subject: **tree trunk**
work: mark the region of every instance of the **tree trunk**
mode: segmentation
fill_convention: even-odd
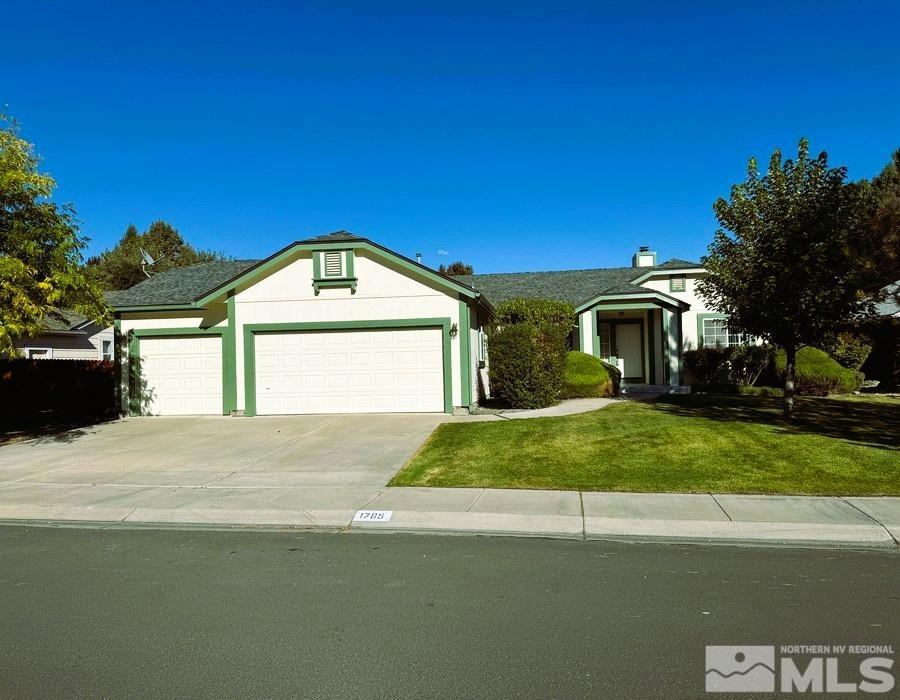
[[[794,405],[794,391],[796,375],[796,347],[792,344],[785,347],[786,361],[784,389],[784,397],[783,414],[785,419],[791,419]]]

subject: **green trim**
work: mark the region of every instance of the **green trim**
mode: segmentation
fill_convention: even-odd
[[[609,310],[615,310],[631,308],[657,308],[661,306],[669,306],[687,311],[691,306],[685,302],[658,291],[648,289],[646,293],[620,294],[603,294],[593,298],[576,307],[576,313],[580,313],[606,301],[615,302],[622,302],[621,304],[609,305]],[[656,303],[643,301],[648,298],[655,300]],[[644,305],[641,307],[636,307],[632,304]],[[633,302],[629,300],[638,300]]]
[[[321,257],[322,251],[312,251],[313,275],[313,280],[318,280],[322,279],[321,266]]]
[[[647,317],[648,339],[647,343],[648,347],[648,358],[649,380],[649,384],[655,384],[656,377],[655,362],[655,351],[654,332],[655,310],[647,310]]]
[[[355,256],[353,250],[346,250],[345,257],[345,269],[346,277],[350,279],[356,279],[355,274],[354,266],[354,262]]]
[[[223,335],[222,347],[223,355],[223,414],[230,415],[237,407],[237,384],[235,300],[233,291],[229,291],[226,303],[228,325]]]
[[[122,367],[123,357],[125,349],[122,343],[121,323],[121,319],[116,315],[113,322],[114,382],[114,403],[117,415],[122,416],[126,409],[123,404],[122,385]]]
[[[600,358],[599,325],[600,327],[599,316],[597,313],[592,313],[591,317],[592,323],[592,341],[591,350],[594,357]]]
[[[200,307],[205,306],[227,292],[247,283],[256,278],[269,272],[291,258],[299,251],[352,250],[365,250],[392,263],[403,269],[425,277],[440,286],[469,298],[477,298],[478,292],[470,287],[401,256],[368,240],[361,239],[357,241],[347,241],[332,243],[294,243],[281,250],[227,282],[205,293],[193,302],[193,306]]]
[[[704,346],[704,340],[703,321],[705,320],[720,319],[727,320],[727,315],[719,313],[711,312],[709,313],[698,313],[696,317],[697,321],[697,329],[698,349],[703,348]]]
[[[686,275],[682,274],[678,274],[674,275],[669,275],[669,292],[678,292],[682,293],[686,291]],[[676,290],[675,286],[675,282],[680,280],[681,284],[681,288]]]
[[[256,416],[255,333],[280,332],[295,332],[338,331],[372,329],[410,328],[427,328],[436,327],[442,330],[443,383],[444,393],[444,413],[452,414],[453,409],[452,396],[452,359],[449,333],[451,322],[449,316],[438,318],[424,318],[352,321],[248,324],[243,325],[245,402],[244,416]]]
[[[111,306],[116,313],[132,313],[149,312],[172,311],[195,311],[199,308],[192,304],[154,304],[156,305],[133,306]]]
[[[132,329],[129,333],[129,415],[141,415],[140,399],[136,387],[140,377],[140,339],[147,338],[197,336],[219,336],[223,338],[222,346],[223,350],[222,366],[223,416],[230,413],[227,401],[227,391],[228,379],[226,370],[228,363],[226,359],[225,343],[224,339],[227,329],[222,327],[214,327],[206,328],[193,327],[189,328],[172,328]]]
[[[468,303],[464,300],[459,300],[459,317],[458,330],[460,342],[459,349],[460,353],[461,385],[461,405],[468,408],[472,406],[471,390],[472,386],[470,337],[471,323]]]

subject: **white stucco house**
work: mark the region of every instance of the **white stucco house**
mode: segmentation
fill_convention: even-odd
[[[695,281],[703,272],[698,264],[675,259],[657,266],[655,253],[643,248],[625,268],[449,277],[367,239],[343,231],[293,243],[264,260],[216,261],[168,271],[109,297],[115,313],[115,332],[122,346],[123,409],[132,414],[236,414],[248,416],[271,414],[405,412],[451,412],[471,408],[484,394],[487,381],[484,330],[493,317],[493,304],[515,296],[556,298],[572,302],[577,310],[576,346],[622,366],[626,383],[680,386],[682,381],[681,353],[686,346],[728,342],[730,338],[721,315],[709,313],[695,295]]]
[[[60,310],[54,315],[45,316],[43,324],[45,330],[40,336],[18,339],[15,344],[22,357],[32,359],[63,360],[113,360],[115,351],[113,327],[99,326],[88,318],[69,310]]]

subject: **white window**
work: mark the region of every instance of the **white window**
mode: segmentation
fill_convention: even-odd
[[[30,348],[25,348],[24,350],[26,358],[31,359],[52,359],[53,355],[52,348],[44,348],[32,347]]]
[[[101,360],[110,361],[113,359],[112,346],[112,340],[101,340],[100,351],[100,356]]]
[[[484,366],[486,359],[486,334],[483,329],[479,329],[478,334],[477,359],[480,366]]]
[[[727,320],[723,318],[703,319],[703,347],[709,348],[724,347],[739,345],[749,342],[749,337],[745,334],[730,331],[727,325]]]
[[[342,267],[343,251],[328,251],[323,253],[324,265],[324,277],[342,277]]]
[[[611,345],[610,324],[599,324],[598,330],[599,340],[599,349],[601,358],[607,358],[611,357]]]

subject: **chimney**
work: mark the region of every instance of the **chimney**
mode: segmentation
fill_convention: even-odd
[[[638,252],[633,255],[632,264],[633,267],[652,267],[656,265],[656,253],[650,250],[649,246],[640,246]]]
[[[416,255],[416,259],[417,263],[422,264],[422,254],[421,252],[417,252]]]

